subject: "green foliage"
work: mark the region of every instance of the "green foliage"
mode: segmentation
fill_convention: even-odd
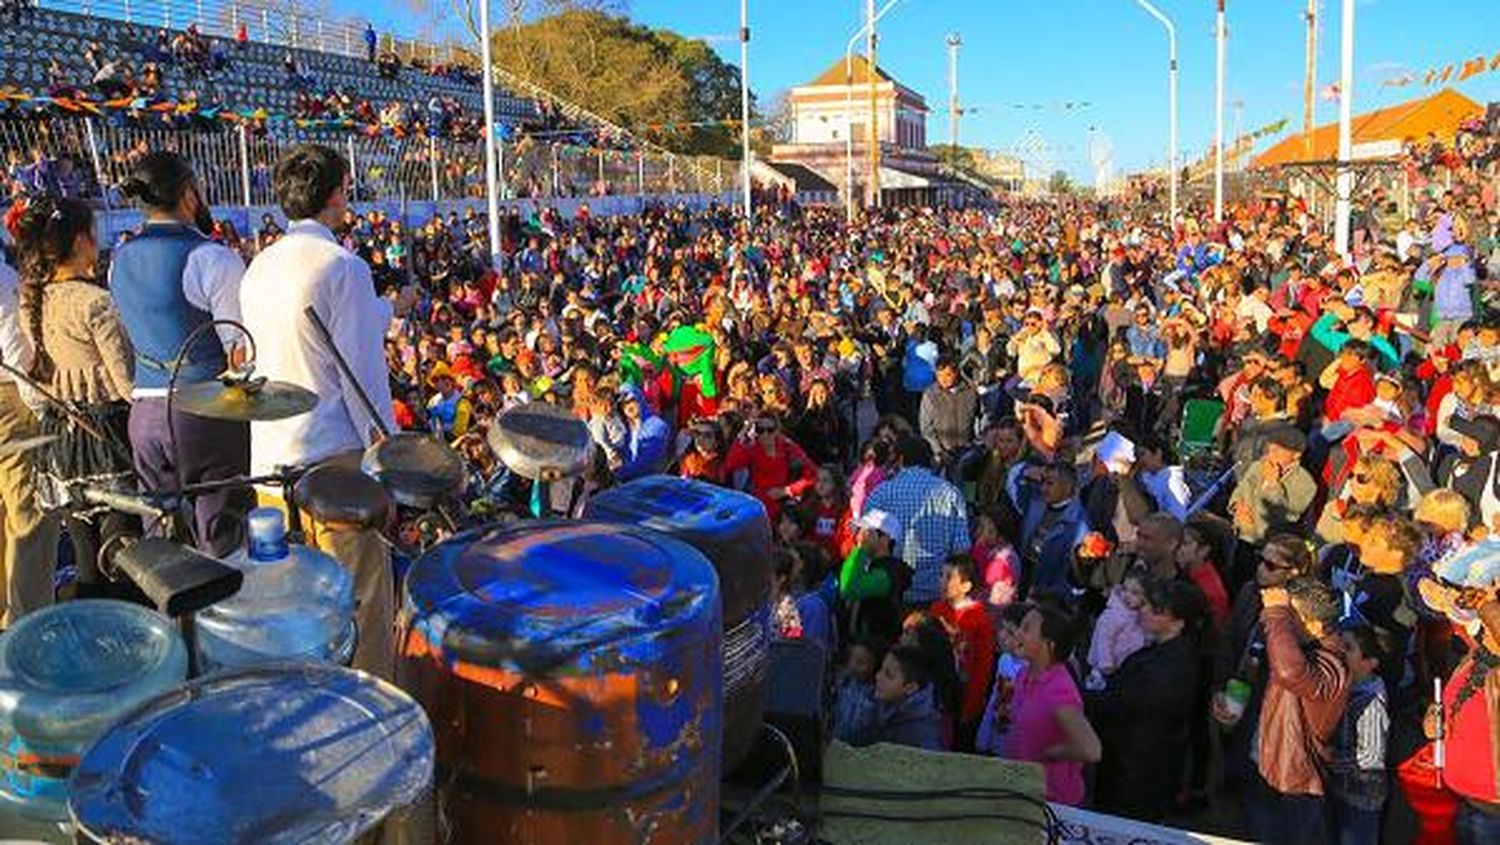
[[[739,157],[739,69],[723,61],[705,42],[635,24],[626,18],[588,9],[570,9],[494,31],[494,53],[496,64],[567,101],[583,107],[675,151],[684,153]]]

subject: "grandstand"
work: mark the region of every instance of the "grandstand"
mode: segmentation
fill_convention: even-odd
[[[217,32],[205,25],[197,28],[212,40],[228,64],[223,70],[199,72],[163,63],[163,96],[178,100],[195,91],[200,98],[213,96],[232,108],[263,108],[273,113],[290,113],[294,107],[295,92],[283,64],[289,53],[310,80],[313,91],[338,90],[354,99],[380,103],[392,101],[422,103],[433,96],[451,97],[475,112],[482,108],[480,86],[475,82],[459,81],[404,65],[395,80],[383,79],[366,58],[257,40],[247,26],[248,40],[237,46],[231,33]],[[89,43],[98,42],[108,60],[121,59],[137,68],[156,57],[152,53],[161,32],[170,37],[181,31],[108,17],[110,4],[92,4],[93,16],[43,7],[24,16],[25,25],[0,27],[0,86],[9,84],[31,95],[47,94],[49,64],[55,59],[79,86],[87,86],[94,73],[84,57]],[[517,124],[539,116],[536,101],[497,89],[495,103],[498,120]]]
[[[110,191],[142,149],[175,149],[194,159],[213,205],[252,207],[270,205],[268,168],[284,145],[310,140],[339,144],[354,164],[357,196],[361,201],[464,200],[483,196],[483,145],[474,139],[482,122],[482,88],[476,70],[448,63],[459,51],[380,36],[381,64],[370,61],[363,22],[301,17],[229,0],[144,4],[130,0],[48,0],[45,8],[30,7],[29,0],[4,0],[9,9],[0,21],[0,154],[11,176],[42,155],[73,181],[62,190],[113,204]],[[524,80],[497,73],[495,104],[501,135],[502,199],[721,193],[732,178],[734,165],[674,155]],[[112,63],[115,80],[129,69],[130,94],[111,96],[96,80],[99,66]],[[312,101],[345,103],[333,122],[308,118]],[[190,32],[201,53],[186,61],[173,47]],[[152,91],[139,83],[150,66],[159,69],[160,84]],[[393,128],[380,114],[389,107],[411,119]],[[466,131],[448,136],[432,127],[450,122]],[[14,186],[0,179],[0,205]]]

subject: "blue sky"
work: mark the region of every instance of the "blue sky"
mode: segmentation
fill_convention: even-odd
[[[1057,165],[1087,180],[1091,126],[1111,141],[1117,170],[1135,170],[1163,162],[1166,149],[1166,39],[1163,27],[1130,0],[903,0],[881,23],[880,64],[929,100],[929,142],[948,139],[946,33],[960,31],[965,45],[960,54],[960,99],[977,112],[963,116],[962,143],[1007,151],[1024,134],[1035,131],[1053,148]],[[1455,64],[1482,54],[1488,59],[1500,52],[1500,0],[1356,0],[1355,112],[1434,92],[1419,80],[1429,67]],[[1246,131],[1287,116],[1301,125],[1305,0],[1229,0],[1226,103],[1243,102],[1241,125]],[[809,80],[840,57],[847,40],[862,20],[864,0],[750,0],[752,86],[762,97]],[[1180,61],[1179,125],[1184,160],[1204,154],[1213,136],[1214,0],[1155,0],[1177,26]],[[631,0],[628,13],[637,21],[695,36],[721,36],[715,47],[731,62],[738,64],[738,0]],[[1338,79],[1340,0],[1323,0],[1317,77],[1320,87]],[[1481,74],[1453,87],[1481,103],[1500,99],[1500,70]],[[1419,81],[1405,88],[1381,87],[1380,81],[1415,72]],[[1319,99],[1318,122],[1337,119],[1336,103]],[[1054,103],[1087,100],[1089,108],[1065,112]],[[1226,105],[1226,136],[1236,128],[1234,110]]]

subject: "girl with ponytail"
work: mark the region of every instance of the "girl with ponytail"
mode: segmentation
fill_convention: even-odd
[[[90,421],[92,430],[105,436],[101,439],[53,406],[42,409],[41,431],[59,438],[36,454],[43,507],[63,510],[78,566],[78,597],[110,595],[111,591],[99,561],[113,539],[133,529],[132,520],[114,512],[79,510],[71,499],[75,485],[85,483],[117,488],[134,485],[125,431],[131,387],[132,351],[109,292],[97,279],[98,252],[92,210],[81,201],[42,196],[31,199],[16,223],[15,232],[22,279],[20,301],[23,326],[35,350],[32,377]]]

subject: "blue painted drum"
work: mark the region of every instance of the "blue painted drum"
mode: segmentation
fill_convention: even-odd
[[[700,551],[714,566],[719,575],[723,597],[724,619],[725,725],[722,757],[726,773],[753,747],[760,731],[765,699],[765,685],[769,656],[770,565],[771,529],[763,505],[751,495],[695,480],[659,475],[642,478],[592,496],[586,512],[589,518],[642,526],[686,542]]]
[[[722,716],[721,614],[717,576],[708,561],[689,545],[645,529],[595,522],[536,522],[459,534],[416,561],[406,580],[399,625],[397,682],[422,702],[437,729],[439,799],[455,845],[583,843],[587,845],[707,845],[716,841]]]
[[[81,600],[50,607],[28,615],[0,637],[0,811],[48,821],[66,821],[68,779],[81,754],[122,714],[187,678],[187,649],[172,623],[163,616],[133,604],[109,600]]]
[[[362,672],[326,664],[280,663],[212,675],[180,686],[145,703],[110,729],[85,754],[71,777],[69,808],[83,842],[149,842],[155,845],[344,845],[379,824],[388,814],[419,802],[431,789],[434,761],[432,729],[420,705],[394,686]]]

